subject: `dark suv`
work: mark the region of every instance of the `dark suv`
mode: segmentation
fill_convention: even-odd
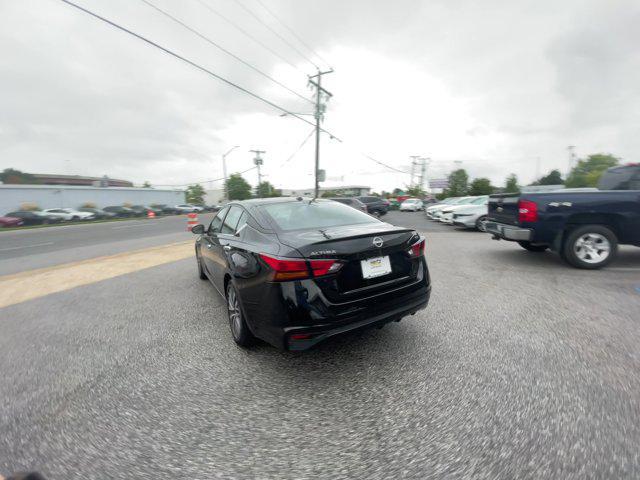
[[[356,198],[366,205],[368,213],[375,216],[380,216],[384,215],[388,212],[389,208],[389,202],[382,198],[374,196],[361,196]]]
[[[361,211],[368,213],[367,206],[361,201],[356,198],[350,197],[333,197],[328,199],[331,200],[348,205]]]

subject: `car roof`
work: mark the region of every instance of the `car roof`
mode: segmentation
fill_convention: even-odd
[[[281,203],[295,202],[299,201],[308,203],[312,200],[316,202],[328,202],[333,200],[325,198],[318,198],[314,199],[310,197],[274,197],[270,198],[266,198],[250,199],[238,201],[232,201],[228,204],[235,204],[247,207],[257,206]]]

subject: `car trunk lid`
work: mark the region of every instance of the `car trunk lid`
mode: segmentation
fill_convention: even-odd
[[[390,225],[385,223],[369,224],[335,227],[319,230],[291,231],[278,233],[281,242],[296,249],[304,257],[310,259],[337,259],[344,264],[336,274],[316,278],[315,282],[329,300],[335,302],[361,298],[377,291],[394,287],[403,282],[411,281],[417,274],[417,263],[407,251],[421,238],[414,230]],[[391,271],[383,275],[367,278],[362,262],[379,257],[388,257],[388,265]],[[386,265],[386,259],[382,262]]]

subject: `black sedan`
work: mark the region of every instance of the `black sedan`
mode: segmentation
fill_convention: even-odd
[[[16,211],[5,214],[5,216],[9,217],[20,218],[25,226],[38,225],[54,223],[59,223],[63,220],[59,217],[51,216],[47,216],[37,211]]]
[[[380,326],[388,322],[396,321],[427,306],[431,290],[429,274],[424,254],[425,240],[414,230],[390,225],[348,206],[328,200],[292,198],[250,200],[230,203],[220,210],[208,226],[196,225],[191,231],[197,235],[195,250],[200,279],[209,279],[226,301],[231,332],[236,343],[247,347],[257,337],[277,347],[290,350],[304,350],[333,335],[368,326]]]

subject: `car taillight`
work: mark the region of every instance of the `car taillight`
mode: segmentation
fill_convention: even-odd
[[[273,281],[281,281],[310,278],[312,273],[314,277],[325,275],[339,271],[343,264],[336,260],[311,260],[301,259],[279,258],[274,257],[264,254],[260,254],[260,258],[273,270]]]
[[[415,258],[422,256],[424,254],[425,246],[426,242],[424,238],[411,246],[408,252],[410,256],[410,257]]]
[[[518,215],[519,222],[536,222],[538,219],[538,211],[536,202],[525,200],[519,200],[518,205],[519,217]]]

